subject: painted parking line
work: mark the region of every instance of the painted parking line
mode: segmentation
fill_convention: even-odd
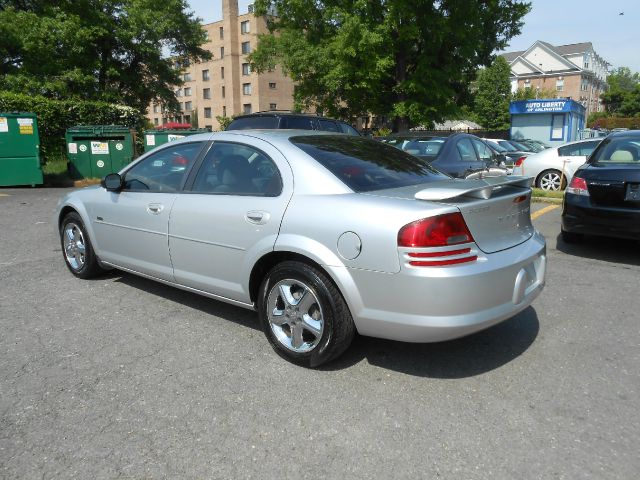
[[[549,205],[531,214],[531,219],[534,220],[543,215],[551,211],[560,207],[560,205]]]
[[[10,196],[9,194],[1,193],[0,192],[0,197],[3,197]]]

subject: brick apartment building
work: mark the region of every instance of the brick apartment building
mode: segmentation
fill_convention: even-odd
[[[593,50],[593,46],[590,42],[556,46],[542,41],[537,41],[525,51],[509,52],[501,55],[509,62],[511,70],[512,91],[529,87],[535,90],[554,90],[557,98],[569,98],[582,104],[586,109],[587,117],[590,113],[605,110],[599,97],[606,89],[606,80],[609,64]]]
[[[246,56],[257,46],[257,35],[268,33],[265,17],[255,17],[251,4],[247,14],[239,15],[237,0],[222,0],[223,20],[203,25],[208,40],[203,47],[211,52],[213,57],[210,61],[186,65],[183,75],[184,84],[176,90],[176,96],[180,104],[180,114],[171,114],[163,110],[162,105],[151,103],[147,111],[147,118],[157,127],[169,122],[192,123],[196,114],[199,127],[210,127],[213,131],[220,128],[215,116],[227,116],[269,110],[289,110],[293,108],[293,81],[282,73],[280,68],[259,75],[251,70]]]

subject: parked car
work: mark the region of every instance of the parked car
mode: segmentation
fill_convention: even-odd
[[[343,121],[311,114],[294,113],[286,111],[267,111],[244,115],[236,117],[229,125],[226,130],[263,129],[298,129],[327,131],[337,133],[343,133],[355,136],[360,136],[360,133],[350,125]]]
[[[410,135],[396,135],[383,138],[382,141],[417,157],[425,161],[435,168],[456,178],[478,178],[488,176],[501,176],[508,175],[509,171],[505,165],[506,158],[491,150],[484,141],[474,135],[459,133],[447,137]]]
[[[530,154],[529,152],[517,151],[514,147],[509,144],[506,144],[510,147],[508,149],[502,144],[499,142],[506,142],[501,139],[483,138],[484,141],[493,148],[497,149],[506,159],[508,165],[512,168],[515,163],[521,158]]]
[[[588,234],[640,240],[640,130],[612,133],[602,141],[588,158],[587,163],[578,168],[565,192],[561,218],[562,224],[561,231],[564,242],[576,242],[582,240],[584,235]]]
[[[530,215],[530,179],[507,177],[455,181],[405,152],[367,138],[307,131],[257,130],[194,135],[168,144],[144,155],[118,173],[105,176],[101,185],[72,191],[59,200],[54,225],[60,237],[64,261],[71,273],[80,278],[91,278],[112,267],[245,308],[257,310],[262,329],[275,351],[292,362],[314,367],[337,357],[348,347],[356,331],[364,335],[410,342],[435,342],[467,335],[502,321],[527,307],[543,289],[546,256],[544,239],[532,226]],[[187,160],[184,170],[175,171],[173,160],[178,156]]]
[[[518,144],[523,145],[531,149],[532,153],[537,153],[551,147],[551,146],[540,141],[531,139],[518,139],[517,142]]]
[[[597,146],[601,139],[589,139],[566,143],[562,146],[546,149],[539,153],[530,155],[518,161],[514,167],[513,174],[534,177],[534,185],[539,188],[550,191],[558,191],[564,189],[578,167],[584,163],[587,157]]]

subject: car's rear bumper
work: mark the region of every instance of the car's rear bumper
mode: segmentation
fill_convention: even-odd
[[[562,223],[562,230],[573,233],[608,236],[617,238],[640,239],[640,209],[634,210],[626,208],[604,207],[591,206],[589,197],[575,195],[566,193],[561,219]]]
[[[443,267],[425,267],[403,268],[400,273],[391,274],[362,270],[351,271],[362,304],[352,309],[355,324],[360,334],[369,336],[409,342],[436,342],[464,336],[486,328],[513,316],[531,304],[544,287],[546,263],[546,247],[544,238],[536,232],[533,237],[522,244],[497,253],[481,256],[475,263]]]

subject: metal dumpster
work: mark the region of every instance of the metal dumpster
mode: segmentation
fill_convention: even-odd
[[[146,152],[160,145],[191,135],[203,133],[209,133],[208,129],[203,128],[199,129],[163,129],[149,130],[145,131],[144,140],[144,151]]]
[[[40,145],[36,114],[32,113],[0,113],[0,186],[42,185],[43,181],[40,156]]]
[[[69,170],[71,177],[75,179],[90,178],[101,178],[110,173],[117,172],[133,160],[135,155],[134,142],[134,131],[125,126],[105,125],[90,125],[88,126],[77,126],[70,128],[66,131],[67,155],[69,162]]]

